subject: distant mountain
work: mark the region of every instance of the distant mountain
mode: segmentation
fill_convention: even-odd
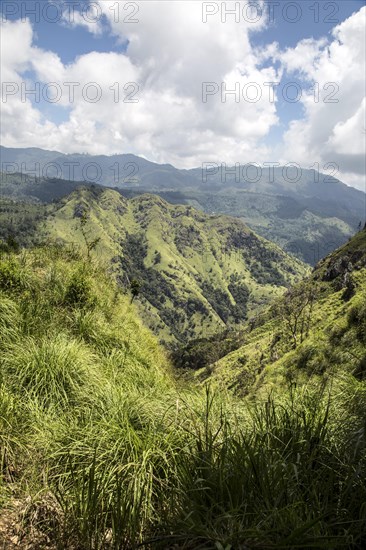
[[[19,173],[32,175],[38,178],[57,178],[70,181],[85,181],[110,187],[143,187],[149,190],[164,188],[171,189],[183,187],[197,187],[197,171],[179,170],[168,164],[160,165],[131,154],[125,154],[108,156],[104,155],[94,156],[83,154],[64,154],[35,148],[17,149],[7,148],[0,146],[0,161],[1,171],[5,173]]]
[[[110,264],[124,288],[129,291],[133,279],[141,284],[139,303],[143,319],[164,341],[182,341],[234,328],[260,310],[275,297],[281,295],[287,287],[307,273],[307,267],[294,257],[285,253],[277,246],[256,235],[238,219],[220,215],[210,216],[189,206],[171,205],[155,195],[142,195],[128,201],[116,191],[95,186],[78,188],[70,195],[49,206],[35,205],[23,206],[19,203],[3,201],[0,216],[13,218],[13,226],[20,223],[23,232],[29,224],[35,240],[44,242],[48,240],[65,242],[85,249],[86,245],[81,229],[80,219],[85,214],[87,221],[84,231],[90,241],[100,239],[93,254]],[[24,223],[24,209],[27,209],[28,223]],[[32,210],[37,222],[32,224]],[[16,236],[20,233],[18,224]]]
[[[3,193],[11,187],[15,171],[33,176],[35,183],[41,184],[42,191],[37,193],[29,180],[29,190],[23,185],[23,195],[32,194],[47,202],[70,192],[74,182],[88,182],[116,188],[128,198],[148,192],[158,194],[172,204],[189,204],[208,213],[222,213],[240,218],[257,233],[275,242],[304,261],[313,265],[321,258],[345,242],[365,220],[366,204],[366,194],[346,185],[336,178],[310,170],[290,168],[261,168],[238,165],[234,168],[216,165],[188,170],[180,170],[168,164],[160,165],[130,154],[107,156],[97,156],[74,154],[67,155],[35,148],[23,149],[12,149],[0,147],[1,168],[3,172],[1,185]],[[51,183],[52,190],[46,192],[47,182]]]

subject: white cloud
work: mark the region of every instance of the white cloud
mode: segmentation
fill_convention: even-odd
[[[200,2],[142,3],[138,15],[139,23],[128,23],[128,12],[121,12],[117,23],[115,12],[109,9],[117,4],[103,0],[99,6],[109,21],[112,31],[121,43],[129,43],[125,53],[90,53],[79,57],[70,65],[64,66],[55,53],[42,51],[31,44],[32,36],[30,25],[19,22],[11,24],[18,34],[26,27],[27,41],[21,40],[17,46],[23,57],[19,61],[10,59],[8,63],[19,80],[25,64],[34,70],[37,79],[44,83],[55,82],[64,89],[60,105],[68,106],[68,94],[63,82],[79,82],[80,86],[75,87],[75,100],[71,107],[70,119],[56,128],[51,139],[58,149],[69,152],[75,150],[93,153],[110,153],[130,151],[160,161],[174,162],[181,166],[192,166],[211,159],[232,162],[253,158],[252,150],[277,121],[275,106],[268,101],[268,91],[262,83],[278,78],[274,68],[257,69],[258,61],[249,41],[249,31],[264,25],[264,18],[253,25],[243,20],[239,23],[229,16],[226,23],[222,23],[220,17],[209,17],[207,23],[202,22],[202,8]],[[255,103],[244,101],[241,94],[238,103],[230,93],[223,103],[220,91],[203,103],[202,98],[202,82],[226,83],[228,90],[237,87],[239,95],[247,82],[259,82],[262,97]],[[102,91],[102,99],[95,104],[87,101],[81,91],[89,82],[96,82]],[[6,140],[9,145],[29,145],[12,128],[8,118]],[[44,146],[44,133],[39,125],[34,128],[32,145]],[[138,103],[127,103],[127,92],[133,92],[134,86],[122,89],[129,82],[136,83]],[[111,88],[116,81],[120,83],[120,100],[116,103]],[[27,101],[26,108],[32,113],[36,106]],[[84,18],[79,14],[83,21],[76,19],[75,24],[83,24]],[[4,31],[12,33],[9,24]]]
[[[319,162],[321,166],[332,162],[339,166],[338,177],[347,179],[359,188],[365,189],[365,164],[364,155],[366,148],[365,119],[365,24],[366,8],[363,8],[333,29],[333,39],[329,42],[308,40],[304,40],[294,48],[275,54],[289,73],[301,73],[313,87],[316,82],[319,87],[319,101],[315,101],[314,90],[308,91],[301,100],[305,110],[304,119],[293,120],[284,136],[284,143],[280,153],[282,161],[289,160],[308,165]]]
[[[278,58],[281,62],[283,66],[285,66],[288,72],[298,72],[305,77],[312,79],[314,70],[318,63],[324,50],[324,47],[327,46],[327,40],[324,38],[317,40],[310,38],[301,40],[294,48],[290,48],[284,51]]]
[[[55,55],[47,53],[32,47],[33,32],[29,21],[19,22],[5,22],[1,24],[1,46],[0,67],[2,79],[1,92],[1,108],[2,112],[1,119],[1,145],[23,146],[31,146],[48,147],[53,144],[57,146],[58,140],[52,140],[52,136],[57,134],[57,126],[51,122],[43,119],[41,112],[33,106],[27,95],[22,98],[21,93],[22,85],[34,90],[34,83],[24,79],[20,74],[32,68],[31,62],[33,55],[43,64],[43,56],[49,59]]]
[[[219,15],[208,17],[207,23],[202,23],[202,2],[142,2],[136,14],[120,9],[117,20],[115,0],[98,0],[99,8],[110,27],[110,31],[124,47],[122,53],[105,53],[91,52],[77,58],[70,65],[64,65],[56,53],[45,51],[34,46],[32,28],[29,22],[3,23],[3,79],[21,84],[23,71],[31,69],[42,84],[57,83],[64,91],[59,105],[70,108],[69,120],[57,125],[45,119],[35,103],[22,102],[18,96],[10,97],[4,107],[2,143],[9,146],[35,146],[53,148],[66,152],[112,153],[133,152],[159,162],[169,162],[181,167],[197,166],[206,161],[238,162],[295,161],[307,166],[316,162],[342,161],[348,174],[356,173],[362,151],[364,134],[357,134],[357,128],[364,114],[364,51],[362,47],[364,9],[334,29],[333,41],[305,39],[294,48],[281,52],[275,43],[260,50],[252,48],[250,34],[267,24],[263,16],[256,24],[243,20],[238,23],[230,15],[223,24]],[[269,90],[263,83],[280,80],[284,69],[289,73],[298,73],[310,83],[317,81],[320,85],[320,101],[316,104],[311,93],[303,94],[304,118],[292,121],[284,137],[284,143],[275,150],[263,144],[271,128],[279,123],[275,102],[269,102]],[[223,103],[220,92],[202,101],[202,82],[226,83],[227,90],[239,88],[239,102],[230,94]],[[329,81],[339,84],[338,104],[324,103],[326,96],[323,86]],[[96,82],[102,91],[102,98],[96,104],[86,100],[85,85]],[[249,82],[257,83],[261,98],[255,103],[243,99],[242,93]],[[84,25],[94,34],[101,32],[101,23],[91,23],[75,13],[74,25]],[[133,97],[138,99],[138,103],[126,103],[128,93],[134,91],[134,86],[123,89],[124,83],[137,83],[139,89]],[[77,82],[74,101],[70,105],[68,88],[64,86],[64,82]],[[117,81],[120,85],[118,103],[111,88]],[[261,63],[270,58],[281,63],[268,66]],[[246,90],[250,98],[255,91],[253,87]],[[127,22],[129,18],[138,19],[138,23]]]
[[[359,155],[363,156],[365,153],[366,118],[366,98],[363,98],[360,106],[356,112],[346,120],[337,123],[334,128],[332,134],[327,142],[328,148],[335,151],[340,154],[349,155]]]
[[[103,34],[103,27],[101,17],[102,12],[97,3],[93,1],[90,5],[86,4],[84,6],[85,9],[80,10],[75,9],[78,4],[75,5],[71,4],[70,9],[66,10],[61,9],[63,17],[64,24],[74,27],[78,27],[78,26],[86,28],[89,32],[97,36]]]

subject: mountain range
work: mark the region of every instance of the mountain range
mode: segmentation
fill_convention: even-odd
[[[258,234],[272,241],[311,265],[315,265],[319,259],[341,245],[365,222],[366,194],[348,186],[333,176],[320,173],[316,170],[297,167],[261,167],[237,163],[233,168],[220,163],[204,163],[202,167],[188,170],[176,168],[169,164],[160,165],[134,155],[93,156],[84,154],[66,154],[34,148],[16,149],[1,147],[0,152],[3,191],[14,186],[14,180],[19,184],[19,173],[21,173],[23,195],[30,195],[47,202],[69,193],[77,182],[92,183],[114,188],[128,198],[148,192],[157,194],[172,204],[186,204],[210,214],[220,213],[238,217]],[[36,191],[38,185],[42,190]]]
[[[316,548],[364,548],[366,374],[366,226],[313,268],[259,235],[237,217],[203,211],[187,204],[171,204],[156,194],[131,192],[129,198],[105,186],[18,174],[4,176],[0,204],[0,450],[2,461],[0,484],[0,545],[5,548],[117,548]],[[163,348],[146,324],[159,336]]]

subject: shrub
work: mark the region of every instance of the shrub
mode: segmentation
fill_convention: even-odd
[[[350,308],[348,315],[348,320],[349,326],[356,326],[356,333],[358,338],[361,342],[366,343],[366,295],[361,295],[354,305]]]
[[[91,306],[95,304],[95,299],[92,294],[92,289],[90,280],[82,270],[78,270],[73,274],[69,283],[67,286],[64,298],[64,303],[72,307],[84,307]]]
[[[353,373],[355,377],[359,380],[365,380],[366,378],[366,353],[359,361],[357,366]]]
[[[301,369],[304,369],[309,366],[309,362],[316,357],[317,353],[317,349],[314,345],[310,344],[305,344],[298,350],[297,359],[297,367]]]

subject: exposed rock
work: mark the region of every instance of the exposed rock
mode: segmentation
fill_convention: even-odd
[[[74,211],[74,218],[82,218],[86,211],[85,205],[79,203],[75,206]]]
[[[352,271],[352,265],[350,259],[348,255],[344,256],[344,257],[336,259],[334,263],[330,264],[324,274],[322,280],[325,281],[332,281],[341,275],[342,275],[347,271]]]

